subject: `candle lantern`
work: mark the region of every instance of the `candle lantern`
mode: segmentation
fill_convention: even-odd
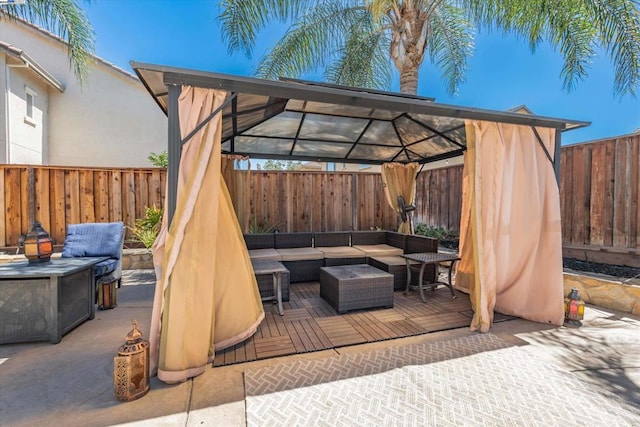
[[[26,235],[24,239],[24,247],[25,255],[30,263],[37,263],[48,262],[53,252],[53,241],[50,236],[42,227],[38,221],[34,221],[33,225],[29,232]]]
[[[126,338],[126,343],[121,346],[118,351],[118,355],[114,357],[114,391],[117,399],[123,401],[131,401],[139,398],[145,395],[149,390],[149,342],[142,338],[142,333],[137,329],[137,324],[134,320],[132,323],[133,327]]]
[[[102,278],[97,279],[98,293],[98,308],[102,310],[111,309],[115,308],[117,306],[116,289],[116,281],[111,278],[113,277],[108,277],[104,279]]]
[[[581,298],[578,292],[577,288],[573,287],[570,292],[565,299],[564,303],[565,317],[565,324],[572,326],[581,326],[582,324],[581,320],[583,319],[584,315],[584,302]]]

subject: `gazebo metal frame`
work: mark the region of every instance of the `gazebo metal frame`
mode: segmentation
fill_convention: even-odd
[[[416,162],[422,164],[462,155],[466,149],[465,120],[476,120],[530,126],[559,178],[559,161],[552,161],[560,158],[561,132],[587,126],[590,122],[435,103],[432,98],[292,79],[274,81],[143,63],[132,61],[131,66],[156,102],[168,117],[168,211],[170,218],[176,206],[178,169],[182,145],[214,116],[222,110],[222,153],[254,157],[329,162],[378,164],[389,162]],[[182,86],[219,89],[229,94],[222,106],[201,123],[184,140],[180,136],[178,113],[178,100]],[[557,129],[554,157],[547,151],[537,134],[536,127]]]

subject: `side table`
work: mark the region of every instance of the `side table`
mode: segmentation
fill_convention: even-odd
[[[282,300],[282,289],[281,278],[283,273],[288,273],[289,271],[281,262],[273,260],[261,260],[252,260],[252,265],[256,276],[261,275],[272,274],[273,278],[273,288],[274,286],[273,296],[269,297],[263,297],[261,301],[270,301],[274,300],[277,304],[278,313],[282,316],[284,312]]]
[[[456,298],[452,284],[452,270],[454,265],[460,258],[458,255],[430,252],[426,253],[415,253],[402,255],[406,262],[407,274],[407,284],[404,293],[408,293],[411,281],[411,260],[420,263],[420,269],[418,285],[419,290],[422,301],[427,302],[423,290],[424,285],[423,280],[425,267],[430,264],[437,264],[445,262],[449,262],[448,283],[437,281],[431,284],[430,284],[433,290],[439,283],[446,285],[450,290],[452,299]]]

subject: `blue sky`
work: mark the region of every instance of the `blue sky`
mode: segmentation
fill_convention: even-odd
[[[613,95],[613,68],[605,54],[594,61],[588,77],[570,93],[563,90],[560,75],[562,63],[560,55],[547,46],[541,46],[533,55],[526,43],[498,34],[482,34],[477,36],[475,53],[471,59],[466,81],[455,96],[448,95],[439,71],[427,64],[421,69],[419,95],[435,97],[437,102],[474,107],[501,110],[524,104],[540,115],[589,121],[593,122],[588,128],[563,133],[563,145],[626,134],[640,128],[640,99],[627,96],[621,99]],[[240,53],[229,55],[221,36],[221,31],[216,18],[219,13],[218,0],[94,0],[83,6],[96,32],[96,54],[104,59],[130,71],[129,60],[233,74],[251,76],[260,57],[282,34],[287,27],[280,25],[265,29],[261,34],[251,59]],[[398,90],[397,83],[391,90]]]

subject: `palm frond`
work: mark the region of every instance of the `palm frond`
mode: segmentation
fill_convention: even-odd
[[[361,7],[347,7],[344,1],[335,0],[331,1],[320,2],[310,11],[298,20],[277,43],[272,50],[259,61],[256,73],[259,77],[270,79],[276,79],[281,76],[294,77],[319,69],[332,60],[343,45],[351,30],[354,26],[358,26],[363,19],[368,19],[368,11]],[[356,1],[352,3],[360,3]]]
[[[389,40],[384,31],[376,31],[369,25],[364,28],[353,28],[350,37],[346,40],[345,45],[340,51],[336,60],[327,66],[324,74],[327,81],[349,86],[380,89],[389,89],[392,75],[391,64],[388,55]]]
[[[310,0],[225,0],[220,3],[221,14],[217,17],[222,26],[222,36],[228,47],[229,53],[241,51],[250,58],[259,31],[264,28],[266,24],[273,21],[285,22],[290,19],[294,19],[304,13],[314,2]]]
[[[70,62],[71,67],[80,84],[84,83],[88,75],[89,67],[95,49],[94,44],[94,32],[83,10],[78,6],[74,0],[29,0],[25,4],[9,6],[3,9],[11,19],[19,17],[47,29],[67,42]]]
[[[496,29],[517,35],[527,40],[533,50],[543,39],[548,41],[565,57],[561,74],[564,88],[570,90],[586,76],[590,64],[599,47],[607,52],[614,67],[614,79],[613,92],[618,95],[635,94],[640,84],[640,14],[637,0],[565,0],[561,1],[541,0],[516,1],[511,0],[467,0],[466,4],[470,19],[482,27]]]
[[[453,95],[465,80],[465,75],[467,68],[467,60],[473,53],[475,27],[465,18],[464,13],[461,9],[444,3],[437,8],[433,10],[429,16],[429,31],[427,35],[428,45],[427,47],[431,62],[442,70],[442,78],[446,80],[448,92]]]
[[[584,0],[585,6],[588,11],[588,19],[597,26],[599,32],[598,36],[600,44],[609,54],[614,66],[614,93],[622,96],[626,94],[634,95],[640,84],[640,13],[637,1],[629,0],[590,1]]]

